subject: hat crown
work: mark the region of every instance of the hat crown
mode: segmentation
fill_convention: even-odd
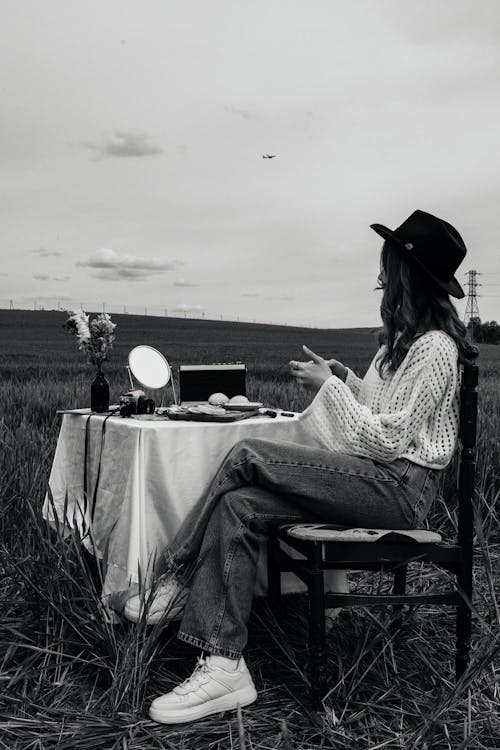
[[[466,247],[462,238],[456,229],[449,223],[429,213],[418,209],[411,214],[396,230],[392,230],[380,224],[374,224],[370,227],[386,240],[404,251],[406,257],[411,259],[430,277],[443,289],[454,296],[460,298],[464,296],[463,290],[455,278],[454,274],[466,255]]]
[[[433,215],[421,210],[415,210],[394,232],[394,237],[406,245],[410,244],[414,247],[407,248],[412,256],[424,263],[429,270],[446,280],[452,277],[466,255],[466,248],[462,238],[456,229],[449,223]]]

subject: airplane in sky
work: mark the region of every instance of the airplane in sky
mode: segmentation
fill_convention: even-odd
[[[271,159],[276,157],[276,155],[274,154],[264,154],[263,153],[262,158],[267,159]]]

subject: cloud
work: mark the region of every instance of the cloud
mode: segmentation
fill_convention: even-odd
[[[42,247],[40,248],[29,251],[30,253],[35,254],[36,254],[42,257],[57,256],[61,256],[63,252],[50,250]]]
[[[177,260],[167,261],[151,258],[143,258],[127,255],[122,256],[109,247],[96,250],[87,260],[79,261],[75,265],[99,270],[99,273],[91,273],[93,277],[106,280],[142,280],[159,273],[176,269],[183,263]]]
[[[87,140],[81,141],[81,146],[95,152],[95,159],[116,157],[121,158],[155,156],[162,154],[162,149],[155,145],[151,141],[151,136],[141,131],[131,131],[115,130],[111,135],[100,140]]]
[[[178,280],[173,282],[174,286],[185,287],[194,287],[199,286],[196,284],[188,281],[183,278],[179,278]]]
[[[44,273],[40,273],[33,276],[34,279],[44,281],[53,281],[64,282],[69,280],[71,276],[53,276]]]
[[[250,111],[242,109],[230,105],[223,107],[226,111],[234,115],[241,117],[246,120],[254,119],[254,115]]]

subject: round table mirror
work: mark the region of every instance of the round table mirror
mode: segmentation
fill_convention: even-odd
[[[171,379],[171,369],[166,359],[159,351],[152,347],[145,345],[139,345],[130,351],[128,358],[128,364],[130,371],[134,377],[142,386],[152,389],[159,389],[165,387]]]

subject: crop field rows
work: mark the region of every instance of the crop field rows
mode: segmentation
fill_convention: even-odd
[[[282,748],[300,750],[315,748],[499,748],[500,728],[500,346],[480,345],[480,393],[475,532],[475,609],[471,668],[459,685],[453,686],[454,618],[450,611],[434,612],[423,606],[409,613],[398,637],[389,637],[390,612],[342,611],[327,637],[331,690],[322,712],[313,713],[307,697],[305,603],[302,597],[291,597],[278,621],[263,601],[256,601],[250,624],[247,658],[259,689],[258,703],[237,715],[217,716],[183,728],[165,728],[148,721],[146,708],[152,697],[168,690],[193,669],[195,651],[177,641],[173,624],[163,631],[132,625],[113,626],[102,617],[96,572],[74,537],[64,539],[49,531],[40,514],[60,425],[56,409],[87,406],[93,371],[64,327],[65,315],[60,312],[0,311],[0,662],[0,748],[93,748],[150,749]],[[271,407],[302,410],[310,400],[289,379],[288,360],[302,358],[302,343],[324,356],[338,358],[362,376],[377,347],[375,329],[325,330],[125,315],[115,316],[117,340],[110,362],[105,365],[113,402],[130,387],[125,366],[129,349],[141,343],[158,347],[176,371],[179,364],[244,361],[248,367],[248,397]],[[452,538],[456,523],[456,495],[451,468],[442,481],[442,496],[431,510],[428,526]],[[431,588],[436,580],[417,566],[410,577],[410,586]],[[352,580],[362,588],[377,586],[379,582],[357,575]]]

